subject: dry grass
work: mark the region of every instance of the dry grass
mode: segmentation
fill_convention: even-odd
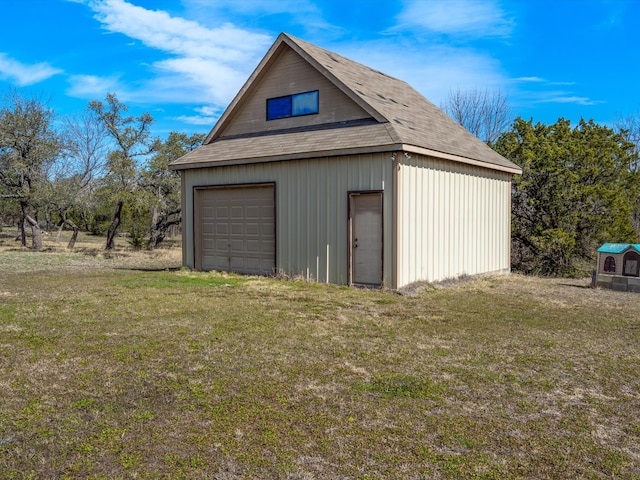
[[[504,276],[422,291],[415,296],[288,281],[181,270],[178,247],[153,253],[133,252],[123,246],[108,257],[96,245],[76,254],[51,245],[40,254],[4,244],[0,257],[0,478],[278,478],[285,479],[410,478],[640,478],[640,295],[589,289],[588,282]]]

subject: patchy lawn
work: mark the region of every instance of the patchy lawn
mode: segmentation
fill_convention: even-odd
[[[130,251],[124,246],[107,256],[98,248],[80,245],[77,254],[51,244],[41,254],[18,248],[5,239],[0,256],[0,478],[179,478],[254,479],[441,478],[640,478],[640,295],[587,288],[588,281],[503,276],[423,291],[412,298],[385,292],[262,278],[182,271],[177,247],[151,253]]]

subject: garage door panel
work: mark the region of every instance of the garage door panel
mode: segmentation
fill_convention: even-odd
[[[211,215],[214,216],[218,218],[227,218],[229,215],[229,210],[228,206],[217,206],[214,210],[215,214]]]
[[[239,255],[240,256],[246,252],[246,248],[245,241],[242,237],[237,239],[231,239],[229,243],[230,250],[231,254]]]
[[[260,214],[260,210],[261,210],[259,206],[247,206],[245,210],[245,212],[246,218],[251,219],[255,219],[259,218]]]
[[[233,222],[230,226],[230,231],[231,235],[237,235],[242,236],[245,232],[245,227],[244,223],[237,222]]]
[[[264,253],[263,248],[260,241],[256,240],[247,240],[246,243],[246,248],[247,252],[255,254],[258,253]]]
[[[245,208],[243,205],[236,205],[230,207],[230,217],[233,219],[242,220],[244,216],[244,212]]]
[[[200,237],[196,242],[196,257],[199,249],[202,261],[197,263],[202,270],[217,270],[267,274],[275,271],[275,224],[274,185],[254,186],[204,189],[196,191],[196,207],[201,213]]]

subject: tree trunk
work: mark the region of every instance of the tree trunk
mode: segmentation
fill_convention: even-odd
[[[60,243],[60,239],[63,228],[65,221],[64,216],[61,216],[61,218],[57,226],[57,232],[56,236],[55,243]]]
[[[180,210],[168,213],[158,213],[155,209],[152,213],[152,222],[149,242],[147,248],[150,250],[159,247],[163,240],[165,239],[167,232],[171,226],[180,224],[181,220],[180,216],[171,220],[170,217],[180,213]]]
[[[150,236],[147,248],[149,250],[153,250],[158,242],[158,238],[160,234],[159,228],[160,218],[159,208],[157,206],[153,206],[151,213]]]
[[[90,222],[86,212],[82,211],[81,213],[81,217],[82,221],[84,224],[84,230],[88,232],[90,232],[91,231],[90,226]]]
[[[42,250],[43,246],[42,241],[42,232],[40,227],[37,221],[27,214],[25,214],[25,219],[31,227],[32,233],[32,249],[37,250]]]
[[[79,227],[77,226],[72,222],[68,221],[73,230],[72,236],[71,237],[67,246],[68,249],[73,249],[75,245],[78,235],[79,231]]]
[[[109,227],[107,234],[107,241],[105,249],[107,250],[111,250],[115,248],[115,237],[117,229],[121,222],[121,214],[124,203],[123,201],[118,201],[117,205],[111,225]]]
[[[18,232],[15,240],[20,241],[22,246],[26,248],[26,234],[24,222],[24,214],[20,220],[18,227]]]

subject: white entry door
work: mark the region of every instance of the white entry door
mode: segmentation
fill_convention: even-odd
[[[349,194],[350,204],[350,253],[351,283],[357,285],[381,286],[382,282],[383,248],[382,193],[353,193]]]

